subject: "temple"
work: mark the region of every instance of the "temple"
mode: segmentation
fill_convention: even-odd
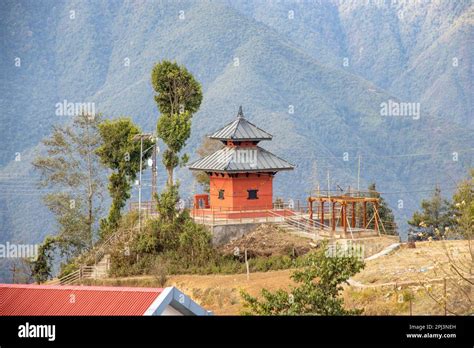
[[[281,158],[264,149],[258,145],[260,141],[272,141],[272,135],[248,121],[244,116],[240,106],[236,119],[208,137],[220,141],[224,144],[223,148],[190,164],[189,169],[195,171],[203,171],[210,177],[209,194],[194,195],[194,208],[207,209],[214,211],[240,211],[244,210],[265,211],[273,208],[273,178],[280,171],[293,170],[294,166]]]

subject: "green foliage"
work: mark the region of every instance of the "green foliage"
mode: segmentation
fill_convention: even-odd
[[[199,108],[202,101],[202,95],[201,86],[186,68],[170,61],[165,60],[153,66],[152,75],[152,84],[153,88],[156,93],[155,100],[161,115],[157,123],[157,135],[163,140],[167,147],[163,154],[162,160],[167,170],[168,176],[168,186],[174,185],[173,172],[175,167],[186,164],[188,157],[185,153],[180,159],[179,154],[185,145],[191,134],[191,119],[193,115]]]
[[[179,201],[179,184],[169,186],[160,194],[155,196],[157,203],[157,208],[160,218],[160,222],[170,223],[174,221],[178,217],[180,213],[177,209],[177,205]]]
[[[307,255],[303,262],[303,270],[294,271],[291,278],[300,285],[287,292],[281,289],[273,293],[265,289],[261,290],[262,300],[251,296],[243,290],[241,294],[244,301],[245,314],[268,315],[353,315],[360,314],[362,310],[345,310],[343,304],[343,300],[340,296],[342,285],[352,276],[359,272],[364,266],[364,262],[354,256],[346,256],[335,253],[335,255],[328,254],[324,243],[322,248],[313,253]]]
[[[439,239],[443,238],[450,227],[452,227],[454,222],[453,217],[453,211],[450,202],[441,196],[441,190],[437,187],[436,187],[431,198],[427,200],[423,200],[421,203],[421,211],[416,211],[413,215],[412,219],[407,222],[410,226],[409,233],[412,237],[414,239],[422,240],[430,238]]]
[[[94,228],[98,220],[101,209],[101,203],[103,182],[101,176],[103,169],[95,152],[101,139],[98,132],[98,126],[101,120],[101,115],[91,115],[81,114],[74,117],[72,125],[58,126],[53,127],[53,131],[50,137],[44,139],[43,143],[47,150],[46,155],[40,155],[35,158],[32,163],[35,169],[41,173],[40,187],[50,188],[52,192],[45,195],[42,200],[56,218],[58,229],[57,246],[65,256],[76,256],[83,250],[91,247],[95,233]]]
[[[140,162],[142,162],[142,169],[146,166],[146,161],[151,155],[150,151],[143,153],[142,161],[140,161],[141,145],[144,151],[152,145],[151,139],[143,139],[143,146],[138,138],[133,138],[142,132],[139,127],[134,124],[130,118],[123,117],[115,120],[106,120],[99,125],[99,130],[101,138],[101,142],[100,146],[96,151],[103,164],[114,171],[109,177],[109,183],[108,187],[110,195],[112,199],[112,203],[107,220],[101,221],[101,231],[102,235],[109,233],[111,229],[116,228],[121,216],[121,209],[125,206],[126,202],[130,197],[131,184],[136,178],[137,174],[140,170]]]
[[[32,261],[32,266],[31,268],[33,277],[38,284],[47,281],[51,276],[51,271],[55,248],[56,241],[55,237],[47,236],[39,247],[38,250],[38,255],[36,260]]]
[[[453,207],[455,218],[455,225],[457,228],[457,232],[466,239],[474,239],[474,169],[470,169],[470,177],[458,184],[457,190],[453,196]]]
[[[192,265],[197,266],[204,265],[216,254],[212,246],[212,237],[209,231],[204,226],[196,224],[192,219],[188,219],[185,223],[183,230],[179,236],[179,252],[183,257],[182,262],[188,266]]]
[[[79,265],[75,262],[70,262],[62,265],[62,266],[59,273],[58,278],[60,278],[64,277],[73,272],[79,269]]]
[[[184,146],[191,133],[191,120],[192,116],[187,110],[186,112],[175,114],[162,114],[158,121],[157,126],[157,135],[165,142],[168,147],[168,150],[174,153],[178,153]]]
[[[152,71],[151,80],[154,91],[156,92],[155,99],[161,114],[172,115],[185,112],[192,114],[198,110],[202,100],[202,96],[201,85],[196,81],[191,73],[183,66],[179,66],[177,63],[164,60],[155,65]]]
[[[169,187],[156,197],[157,207],[159,214],[158,218],[147,220],[140,233],[132,235],[130,240],[123,243],[115,248],[111,256],[111,275],[118,276],[149,274],[156,275],[158,264],[166,263],[166,270],[161,269],[158,274],[180,274],[185,273],[206,274],[225,273],[223,274],[241,273],[246,271],[245,263],[237,257],[221,254],[213,247],[211,234],[204,226],[196,224],[190,217],[188,211],[178,209],[179,195],[179,185],[174,185]],[[289,251],[288,255],[276,255],[268,257],[254,258],[249,260],[249,267],[252,272],[265,271],[289,268],[295,266],[298,260],[291,256]],[[119,228],[129,227],[129,222],[125,222],[123,217]]]

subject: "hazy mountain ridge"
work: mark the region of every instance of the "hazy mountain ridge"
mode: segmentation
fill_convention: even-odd
[[[473,165],[472,154],[461,151],[474,147],[471,130],[463,124],[472,120],[472,105],[466,102],[472,95],[472,87],[469,83],[471,51],[462,51],[459,68],[451,73],[444,67],[451,57],[444,50],[457,50],[469,36],[473,17],[461,6],[450,8],[449,20],[439,18],[445,14],[442,8],[418,19],[416,10],[411,21],[420,23],[416,36],[421,37],[432,30],[428,22],[440,23],[440,35],[414,42],[411,49],[397,54],[405,60],[394,66],[401,75],[383,67],[384,55],[392,50],[372,52],[374,69],[364,63],[356,64],[356,41],[350,28],[357,28],[356,23],[349,24],[351,16],[363,17],[366,22],[376,21],[380,9],[345,7],[323,2],[322,9],[302,2],[296,5],[305,11],[295,11],[296,34],[290,29],[281,28],[263,20],[266,4],[268,15],[277,18],[273,9],[287,19],[288,5],[274,2],[240,3],[238,10],[223,2],[132,2],[126,1],[60,2],[3,2],[1,14],[4,53],[1,57],[2,104],[1,162],[5,165],[0,172],[1,241],[12,239],[37,242],[47,233],[55,232],[50,217],[42,206],[29,163],[41,138],[48,134],[53,123],[67,122],[70,118],[55,116],[55,104],[65,99],[72,102],[95,101],[99,111],[110,117],[129,115],[147,131],[154,131],[158,115],[150,83],[150,71],[155,62],[167,58],[185,64],[203,85],[204,101],[193,122],[193,134],[187,148],[192,158],[202,137],[234,118],[239,105],[243,105],[245,116],[274,135],[274,140],[261,145],[297,165],[295,172],[276,175],[276,195],[303,199],[317,180],[325,190],[327,168],[330,172],[332,186],[356,186],[357,154],[363,153],[361,187],[374,180],[382,191],[410,193],[386,195],[400,222],[405,220],[428,192],[409,192],[430,190],[437,181],[448,190]],[[380,104],[390,99],[408,98],[412,102],[421,97],[422,119],[380,117]],[[180,169],[176,176],[183,181],[183,196],[192,193],[191,175],[186,169]],[[299,39],[307,27],[320,49],[318,53]],[[450,49],[441,45],[443,34],[462,33]],[[441,153],[424,157],[395,157],[400,154]],[[458,81],[463,82],[443,99],[443,92]],[[307,13],[310,19],[302,24],[296,22],[300,13]],[[351,51],[349,68],[343,67],[341,61]],[[22,56],[22,68],[16,68],[13,63],[16,56]],[[386,43],[383,30],[373,45]],[[451,153],[459,150],[459,162],[452,162]],[[22,153],[22,162],[12,162],[16,152]],[[322,28],[310,26],[315,19],[324,24]],[[393,41],[399,43],[416,34],[412,33]],[[396,209],[399,199],[404,200],[404,209]],[[159,169],[160,184],[164,181],[164,171]],[[345,151],[350,161],[342,161]],[[75,20],[70,19],[71,11],[75,11]],[[12,194],[15,183],[19,194]],[[429,103],[435,96],[440,102]],[[421,51],[416,57],[408,53]],[[315,164],[317,168],[317,178],[313,171]],[[364,44],[370,38],[360,38]],[[178,17],[183,10],[184,20]]]

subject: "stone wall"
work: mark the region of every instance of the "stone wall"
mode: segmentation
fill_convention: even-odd
[[[214,225],[209,225],[207,226],[211,232],[212,236],[212,240],[213,244],[217,246],[225,244],[235,239],[237,239],[254,230],[261,224],[259,223],[248,223],[244,224],[236,224]]]

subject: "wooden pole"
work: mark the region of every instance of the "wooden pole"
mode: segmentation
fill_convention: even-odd
[[[247,249],[245,249],[245,259],[246,267],[247,277],[247,281],[249,281],[249,273],[250,275],[249,269],[249,265],[247,255]]]
[[[332,231],[335,231],[335,225],[336,221],[335,216],[335,206],[336,202],[332,202]]]
[[[321,201],[321,220],[320,218],[321,225],[324,225],[324,201]],[[324,229],[323,226],[320,228]]]
[[[347,230],[347,224],[346,220],[347,212],[347,206],[345,202],[344,202],[342,206],[342,215],[344,231],[344,234],[346,234]]]
[[[376,202],[374,202],[374,220],[375,226],[375,230],[377,233],[379,229],[378,224],[378,218],[377,220],[378,214],[378,203]]]
[[[363,228],[366,229],[367,227],[367,214],[366,216],[367,210],[367,203],[365,200],[363,203]]]
[[[356,203],[354,202],[352,202],[352,228],[355,228],[356,218],[356,211],[355,207]]]
[[[155,144],[153,145],[152,156],[152,164],[151,168],[152,172],[152,181],[151,198],[150,202],[154,202],[154,195],[157,191],[157,174],[156,161],[157,149],[156,138],[155,140]]]

